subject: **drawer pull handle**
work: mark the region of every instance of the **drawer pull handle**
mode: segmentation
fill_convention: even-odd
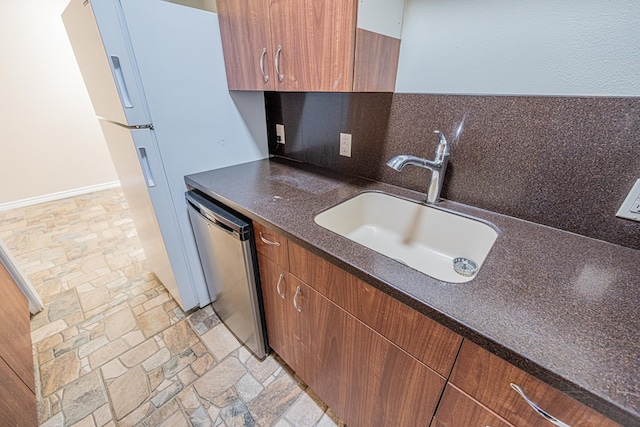
[[[548,413],[542,409],[535,403],[528,398],[521,387],[513,383],[510,383],[511,388],[517,392],[526,402],[529,406],[535,410],[538,414],[551,423],[557,426],[562,427],[570,427],[569,425],[559,420]]]
[[[280,246],[280,243],[278,242],[271,241],[267,239],[263,236],[262,232],[260,232],[259,235],[262,242],[269,245]]]
[[[302,311],[301,307],[298,306],[297,302],[297,298],[301,291],[300,287],[297,287],[293,300],[293,304],[297,311],[300,312]]]
[[[277,284],[276,289],[279,296],[284,300],[285,299],[285,295],[282,291],[281,293],[280,287],[281,281],[282,281],[284,277],[283,274],[280,274]]]
[[[263,79],[264,83],[267,83],[269,79],[269,77],[270,76],[266,75],[264,67],[264,59],[267,52],[266,48],[263,48],[263,50],[260,57],[260,69]]]

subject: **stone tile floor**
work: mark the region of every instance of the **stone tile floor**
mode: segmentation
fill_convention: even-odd
[[[260,362],[238,343],[216,316],[210,306],[185,314],[149,269],[121,189],[113,189],[0,213],[0,235],[43,299],[46,308],[31,319],[39,420],[42,426],[278,426],[332,426],[343,425],[319,398],[276,356],[272,355]]]

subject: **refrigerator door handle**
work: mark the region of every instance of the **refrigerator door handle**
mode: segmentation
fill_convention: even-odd
[[[124,108],[133,108],[133,104],[132,104],[128,89],[126,84],[120,62],[120,58],[116,55],[110,55],[111,63],[113,68],[116,84],[121,97]]]
[[[138,149],[145,179],[149,188],[153,188],[156,184],[152,174],[147,154],[146,148],[141,146]]]

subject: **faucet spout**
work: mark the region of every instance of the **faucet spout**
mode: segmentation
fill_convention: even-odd
[[[400,172],[405,166],[409,165],[413,165],[423,167],[427,167],[428,160],[414,156],[410,155],[397,155],[389,160],[386,164],[390,167]]]
[[[431,170],[431,174],[426,202],[430,204],[436,203],[439,199],[446,168],[448,164],[450,149],[446,138],[442,132],[436,130],[434,131],[439,137],[439,143],[433,160],[429,160],[411,155],[399,155],[395,156],[388,161],[387,165],[397,171],[401,171],[406,165],[413,165]]]

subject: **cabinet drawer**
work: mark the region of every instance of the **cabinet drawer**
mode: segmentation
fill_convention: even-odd
[[[345,310],[438,373],[446,378],[449,374],[462,341],[460,336],[409,307],[295,244],[289,242],[289,255],[292,273]]]
[[[261,253],[275,262],[286,270],[289,270],[288,247],[288,242],[286,238],[256,222],[253,222],[257,252]]]
[[[465,340],[455,365],[450,382],[470,396],[514,425],[521,427],[543,425],[544,421],[511,386],[512,383],[521,387],[525,394],[542,409],[566,424],[573,426],[617,426],[617,424],[579,402],[567,396],[556,389],[542,382],[500,358],[470,342]]]
[[[452,385],[448,384],[439,405],[431,427],[513,427],[511,425]]]

